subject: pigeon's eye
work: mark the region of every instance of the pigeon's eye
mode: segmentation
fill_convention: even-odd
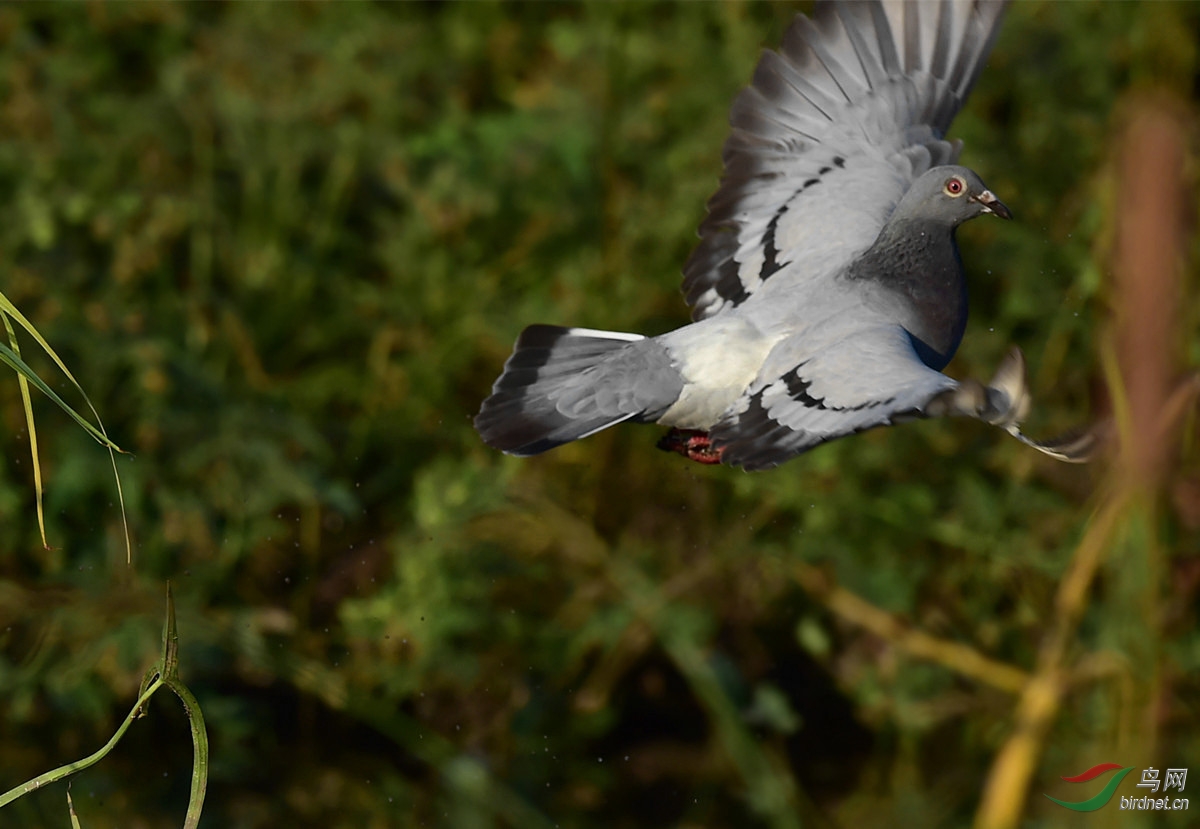
[[[965,181],[958,177],[953,177],[946,181],[944,188],[944,192],[951,197],[956,197],[960,196],[964,193],[966,188]]]

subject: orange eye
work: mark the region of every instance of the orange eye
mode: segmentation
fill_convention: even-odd
[[[965,190],[965,183],[961,178],[955,177],[948,180],[944,187],[944,192],[953,197],[961,196]]]

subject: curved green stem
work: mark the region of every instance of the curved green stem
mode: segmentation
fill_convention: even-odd
[[[102,748],[87,757],[45,773],[0,795],[0,808],[24,795],[39,789],[93,765],[109,753],[115,746],[151,696],[165,683],[160,677],[146,688],[113,736]]]
[[[184,829],[195,829],[199,821],[206,793],[209,750],[206,727],[199,703],[186,686],[176,678],[172,677],[164,682],[180,699],[188,716],[192,734],[193,748],[193,764],[191,788]]]

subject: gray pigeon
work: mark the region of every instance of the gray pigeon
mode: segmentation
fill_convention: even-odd
[[[764,52],[750,85],[735,99],[724,155],[725,174],[700,227],[701,241],[684,267],[683,287],[694,322],[658,337],[538,324],[526,328],[474,422],[485,443],[514,455],[534,455],[625,421],[660,423],[673,429],[659,445],[701,462],[767,469],[828,440],[921,416],[969,415],[1000,426],[1049,455],[1075,461],[1085,450],[1068,442],[1038,445],[1017,428],[1028,406],[1021,353],[1013,351],[991,384],[959,382],[941,373],[959,346],[967,318],[966,283],[954,236],[958,224],[985,213],[1008,219],[1012,214],[970,169],[954,165],[961,145],[943,138],[980,72],[1002,18],[1003,1],[903,2],[818,2],[813,20],[798,15],[778,52]]]

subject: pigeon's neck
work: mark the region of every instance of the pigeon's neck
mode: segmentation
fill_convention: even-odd
[[[967,316],[966,284],[952,226],[945,223],[919,219],[901,219],[888,222],[872,245],[847,274],[851,279],[869,283],[876,289],[868,292],[877,307],[894,317],[912,336],[921,359],[930,367],[940,370],[950,361],[961,340]]]

